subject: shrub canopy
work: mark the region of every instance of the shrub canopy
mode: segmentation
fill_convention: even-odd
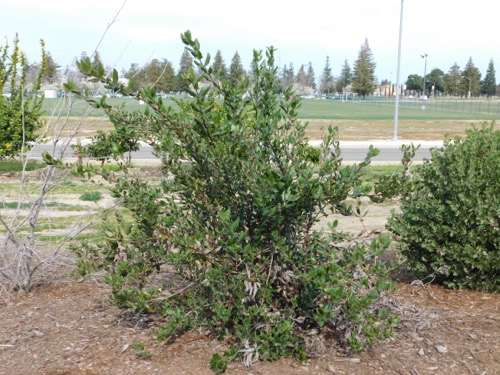
[[[292,355],[301,360],[316,352],[326,334],[355,350],[389,334],[396,319],[382,308],[381,297],[391,286],[387,268],[377,259],[390,242],[384,237],[374,240],[370,246],[343,243],[344,236],[335,230],[337,222],[329,220],[329,232],[316,230],[315,225],[333,212],[351,213],[349,199],[362,195],[361,170],[378,151],[371,149],[365,161],[359,165],[343,166],[335,131],[331,127],[319,154],[310,150],[304,131],[306,125],[296,120],[300,101],[290,89],[282,93],[274,64],[274,48],[254,52],[252,86],[244,75],[237,84],[221,78],[210,66],[210,58],[203,55],[198,42],[187,32],[181,36],[200,73],[197,77],[192,69],[184,75],[191,99],[177,102],[180,111],[167,107],[151,88],[134,93],[119,85],[116,72],[109,79],[86,58],[79,63],[82,73],[102,81],[112,89],[144,101],[148,106],[147,111],[128,114],[107,105],[104,98],[99,101],[86,97],[95,106],[104,108],[114,122],[134,128],[143,140],[152,145],[163,163],[164,175],[160,186],[125,176],[104,175],[113,185],[113,195],[121,199],[133,217],[132,224],[120,216],[105,228],[106,241],[95,246],[89,244],[78,250],[80,268],[84,273],[96,267],[107,270],[106,278],[113,290],[113,298],[118,304],[144,312],[161,312],[167,321],[158,334],[161,339],[194,328],[205,328],[220,338],[228,337],[231,349],[212,358],[211,366],[214,371],[224,371],[228,361],[241,358],[247,365],[260,358],[271,360]],[[71,83],[66,88],[78,93]]]
[[[413,191],[402,204],[402,213],[393,215],[388,222],[388,228],[399,237],[399,244],[408,261],[408,265],[422,277],[431,276],[451,288],[467,288],[499,292],[500,260],[499,256],[500,242],[499,223],[500,217],[500,133],[492,124],[481,128],[469,130],[465,139],[457,138],[445,141],[444,147],[431,150],[431,159],[416,169],[414,178]]]

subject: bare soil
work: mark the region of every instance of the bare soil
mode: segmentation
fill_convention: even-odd
[[[128,311],[120,309],[109,302],[109,288],[97,279],[78,281],[68,276],[71,267],[65,266],[51,274],[29,294],[16,294],[0,299],[0,375],[69,375],[84,374],[88,375],[195,374],[211,374],[209,362],[212,355],[225,349],[224,343],[217,342],[206,332],[190,332],[169,342],[158,342],[155,338],[155,331],[162,321],[160,316],[136,316]],[[402,323],[393,336],[361,353],[346,353],[332,343],[321,357],[300,363],[291,358],[272,362],[260,362],[248,369],[240,363],[230,364],[227,374],[259,374],[263,375],[302,374],[409,374],[413,375],[436,374],[464,374],[491,375],[500,373],[500,295],[471,291],[454,291],[435,285],[425,285],[420,282],[412,282],[413,276],[404,270],[394,275],[399,284],[393,296],[400,307]],[[367,205],[368,212],[361,224],[358,219],[340,217],[339,229],[355,234],[363,229],[376,232],[384,230],[385,221],[390,211],[398,207],[394,204]],[[133,343],[142,343],[151,358],[142,358],[133,347]]]
[[[0,375],[44,374],[48,375],[169,374],[211,374],[209,363],[211,356],[226,349],[223,343],[218,342],[205,332],[190,332],[169,342],[158,342],[155,338],[155,331],[162,321],[160,316],[137,316],[128,311],[120,309],[109,302],[109,288],[95,278],[79,282],[67,275],[72,268],[67,266],[50,276],[31,293],[14,295],[0,302]],[[332,343],[321,357],[300,363],[291,358],[273,362],[260,362],[248,369],[240,363],[230,364],[227,374],[259,374],[263,375],[302,374],[410,374],[414,375],[435,374],[500,374],[500,295],[469,291],[454,291],[435,285],[424,285],[419,282],[412,283],[413,277],[403,270],[393,276],[399,281],[393,298],[399,303],[402,323],[391,338],[361,353],[346,353]],[[339,229],[355,234],[361,230],[380,232],[384,230],[385,221],[390,211],[398,206],[394,204],[366,205],[368,211],[362,224],[357,219],[340,217]],[[151,358],[141,358],[133,348],[133,343],[142,343]]]
[[[308,127],[306,131],[307,136],[311,139],[321,139],[325,131],[330,124],[339,128],[339,139],[343,141],[352,140],[364,140],[391,139],[393,135],[393,120],[335,120],[301,119],[301,121],[308,122]],[[470,128],[472,123],[480,124],[482,120],[434,120],[400,120],[398,127],[398,137],[403,140],[442,140],[447,133],[451,137],[458,135],[465,136],[465,130]],[[90,137],[95,135],[98,130],[109,131],[113,129],[113,124],[105,117],[96,118],[90,117],[83,120],[79,137]],[[61,137],[68,136],[71,131],[74,127],[79,125],[82,120],[78,117],[71,117],[67,119],[67,125],[62,132]],[[52,136],[51,133],[46,136]]]
[[[0,305],[0,375],[27,374],[68,375],[75,374],[211,374],[208,364],[213,353],[222,351],[225,347],[202,332],[190,332],[171,342],[159,342],[155,340],[155,327],[161,323],[161,318],[144,316],[138,318],[108,303],[109,290],[101,284],[94,281],[77,282],[68,279],[39,287],[28,295],[18,295]],[[401,326],[391,338],[364,352],[348,355],[334,346],[329,347],[322,357],[300,363],[290,358],[274,362],[259,362],[248,370],[240,363],[230,364],[228,374],[382,374],[498,374],[500,370],[500,296],[480,292],[448,290],[434,285],[421,286],[399,283],[394,297],[399,301],[415,308],[404,310],[422,317]],[[132,343],[143,343],[146,351],[151,353],[151,358],[145,359],[138,357],[132,347]]]
[[[307,134],[310,139],[321,139],[325,129],[330,125],[337,126],[339,130],[339,140],[343,141],[364,140],[385,140],[392,139],[393,135],[393,121],[383,120],[303,120],[308,122]],[[471,128],[472,123],[480,125],[481,121],[463,120],[400,120],[398,124],[398,138],[402,140],[443,140],[447,134],[451,139],[455,136],[465,136],[465,131]]]

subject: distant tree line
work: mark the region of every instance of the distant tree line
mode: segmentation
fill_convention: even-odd
[[[293,87],[297,95],[309,95],[318,93],[326,96],[347,92],[353,92],[360,96],[373,95],[376,90],[389,87],[388,94],[392,96],[395,92],[394,84],[385,78],[379,83],[375,74],[376,63],[367,39],[361,46],[352,68],[346,58],[342,63],[338,75],[334,75],[330,56],[326,56],[325,65],[317,82],[312,63],[302,64],[296,73],[292,62],[278,69],[282,89]],[[434,68],[425,76],[425,93],[455,96],[500,96],[500,85],[497,86],[494,62],[490,60],[484,79],[470,57],[463,70],[456,63],[450,67],[447,73],[438,68]],[[155,58],[142,65],[133,62],[128,69],[122,70],[122,77],[126,79],[131,88],[135,90],[149,86],[154,86],[158,92],[170,93],[187,91],[186,82],[181,78],[191,70],[196,74],[196,70],[189,52],[184,50],[179,61],[179,70],[175,70],[171,60]],[[229,79],[233,84],[251,74],[244,69],[240,56],[236,50],[228,67],[220,50],[213,56],[211,66],[221,79]],[[43,75],[43,84],[52,85],[67,79],[76,81],[80,78],[75,65],[68,66],[63,70],[54,60],[49,52],[47,52],[46,70]],[[406,90],[411,90],[420,94],[424,93],[424,77],[417,74],[410,74],[405,82]],[[40,69],[39,63],[29,65],[27,82],[34,81]],[[98,51],[92,55],[92,65],[97,66],[103,62]],[[106,65],[105,70],[111,72],[112,67]],[[86,52],[82,52],[81,57],[87,57]]]
[[[438,92],[445,95],[467,97],[487,96],[488,97],[500,95],[500,86],[496,82],[496,76],[493,59],[491,59],[488,65],[485,77],[481,81],[481,72],[474,64],[471,56],[463,69],[455,62],[445,74],[441,69],[436,68],[432,69],[425,77],[425,94]],[[424,77],[417,74],[412,74],[407,77],[406,86],[407,90],[414,90],[423,94],[424,84]]]

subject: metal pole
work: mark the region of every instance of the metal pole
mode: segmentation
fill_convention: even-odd
[[[400,83],[400,71],[401,49],[402,36],[403,14],[403,0],[401,0],[400,24],[399,34],[398,53],[397,71],[396,84],[396,93],[395,112],[394,123],[393,140],[396,141],[398,140],[398,125],[399,105],[399,101],[400,89],[399,91]]]
[[[425,53],[420,56],[423,58],[425,58],[424,70],[423,83],[423,90],[422,94],[425,99],[426,85],[426,72],[427,56],[429,56]]]

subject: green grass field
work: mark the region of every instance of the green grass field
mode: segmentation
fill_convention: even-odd
[[[390,103],[382,103],[375,101],[342,102],[330,100],[304,100],[299,111],[299,117],[303,119],[331,119],[360,120],[390,120],[394,118],[394,105]],[[426,110],[421,109],[422,103],[414,102],[402,102],[398,116],[402,120],[495,120],[500,119],[498,114],[486,111],[486,104],[483,105],[483,111],[478,105],[468,108],[470,101],[464,100],[458,101],[456,105],[445,105],[443,101],[436,100],[425,102]],[[57,115],[66,116],[68,112],[68,107],[62,99],[45,99],[43,109],[46,115]],[[109,98],[108,103],[114,105],[124,105],[129,111],[144,110],[145,106],[132,99]],[[81,101],[76,103],[71,112],[71,116],[81,116],[88,108],[87,104]],[[93,110],[89,117],[97,117],[105,115],[102,110]],[[169,105],[176,106],[172,100],[164,100]],[[498,102],[492,102],[491,106],[496,107]]]

